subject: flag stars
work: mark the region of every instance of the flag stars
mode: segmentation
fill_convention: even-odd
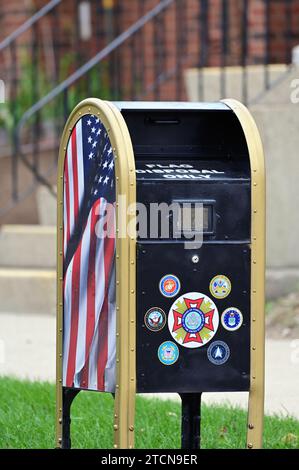
[[[95,133],[96,129],[95,127],[92,127],[91,132],[94,133]]]
[[[108,168],[110,169],[108,170],[112,170],[114,166],[114,162],[112,161],[111,161]]]
[[[89,159],[91,160],[92,159],[94,155],[93,152],[90,152],[88,156]]]
[[[100,135],[100,134],[102,130],[99,128],[96,134],[96,135]]]
[[[92,138],[90,135],[88,138],[88,143],[91,143],[92,142]]]
[[[112,147],[110,147],[108,151],[108,155],[110,155],[112,152]]]
[[[97,143],[95,140],[92,145],[92,148],[95,148],[97,144]]]
[[[90,126],[91,125],[91,121],[90,118],[87,122],[87,125]]]
[[[98,192],[97,188],[96,191],[95,189],[93,193],[95,196]]]
[[[103,164],[103,168],[105,169],[106,167],[107,169],[108,163],[106,160]]]
[[[107,175],[104,180],[103,184],[107,184],[109,180],[109,178]]]

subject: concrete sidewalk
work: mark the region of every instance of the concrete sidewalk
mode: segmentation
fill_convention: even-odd
[[[54,383],[55,377],[55,317],[42,315],[23,315],[10,313],[8,314],[0,314],[0,375],[7,375],[34,380],[46,380]],[[284,415],[292,415],[299,419],[299,340],[277,340],[267,339],[266,346],[266,394],[265,407],[267,415],[276,413]],[[247,406],[248,393],[212,393],[203,395],[203,402],[208,403],[222,403],[226,402],[243,407]],[[162,394],[158,397],[179,399],[176,394]]]

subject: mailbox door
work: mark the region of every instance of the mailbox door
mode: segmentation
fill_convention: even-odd
[[[138,262],[137,285],[138,290],[137,307],[137,346],[137,392],[189,392],[248,391],[250,382],[250,295],[250,248],[248,244],[228,244],[224,246],[217,244],[205,244],[197,252],[200,261],[194,266],[192,259],[194,252],[185,249],[183,244],[168,243],[162,246],[151,243],[139,243],[138,248]],[[211,334],[211,339],[205,343],[192,342],[184,343],[186,332],[183,327],[177,329],[174,335],[175,324],[169,322],[169,317],[178,310],[178,301],[180,305],[180,318],[188,311],[188,299],[211,299],[216,308],[212,315],[218,315],[219,321],[216,331]],[[212,295],[210,285],[212,279],[218,275],[224,275],[231,281],[231,291],[225,298],[217,299]],[[231,331],[223,326],[220,316],[231,307],[238,308],[243,317],[242,323],[238,330]],[[165,275],[173,275],[180,280],[180,289],[175,297],[168,298],[161,294],[160,281]],[[167,320],[163,328],[158,331],[152,330],[145,316],[154,306],[164,312]],[[178,356],[174,364],[165,365],[159,356],[159,346],[168,342],[175,344],[178,349]],[[222,363],[213,360],[208,351],[210,346],[224,343],[229,348],[228,356]],[[177,327],[183,324],[179,318]]]

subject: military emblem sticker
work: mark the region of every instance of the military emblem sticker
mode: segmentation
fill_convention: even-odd
[[[218,299],[222,299],[228,296],[231,291],[231,283],[229,279],[229,278],[224,275],[218,275],[214,277],[213,278],[210,283],[210,291],[213,296]]]
[[[180,290],[180,282],[178,278],[174,275],[168,274],[170,275],[166,275],[160,280],[159,287],[160,291],[164,297],[173,297],[177,295]]]
[[[213,301],[207,295],[197,292],[190,292],[180,296],[173,304],[169,310],[168,321],[168,325],[170,333],[177,343],[186,348],[197,348],[203,346],[211,340],[217,331],[219,323],[219,316],[217,308]]]
[[[221,316],[221,321],[222,325],[225,329],[230,331],[234,331],[238,330],[241,326],[243,322],[243,316],[240,310],[234,307],[230,307],[225,310],[224,311]]]
[[[151,331],[158,331],[162,330],[166,323],[166,316],[165,312],[161,309],[157,307],[153,307],[147,311],[144,317],[144,322],[147,328]]]
[[[179,354],[179,350],[176,344],[171,341],[165,341],[159,346],[158,351],[158,357],[161,363],[165,365],[172,365],[178,360]]]
[[[207,354],[209,361],[215,365],[221,365],[225,363],[226,363],[230,356],[230,351],[229,347],[225,342],[221,341],[213,341],[209,346],[207,352]]]

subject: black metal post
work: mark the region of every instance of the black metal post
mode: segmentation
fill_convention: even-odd
[[[10,104],[10,111],[12,112],[13,120],[12,143],[12,158],[11,162],[12,166],[11,171],[11,181],[12,201],[17,201],[19,196],[18,173],[18,164],[20,147],[19,142],[19,138],[18,134],[16,130],[17,124],[17,107],[16,102],[18,82],[17,75],[17,62],[16,45],[14,40],[10,45],[11,63],[11,83],[10,102],[13,104]]]
[[[70,449],[71,447],[70,427],[71,423],[71,406],[73,401],[76,396],[80,391],[75,389],[63,388],[63,411],[62,434],[62,449]]]
[[[209,4],[207,0],[200,0],[200,7],[199,20],[200,24],[199,31],[199,59],[198,82],[198,100],[204,101],[204,85],[203,68],[208,65],[208,61],[209,35],[208,25],[209,15]]]
[[[229,14],[228,10],[229,6],[229,2],[226,0],[222,0],[222,20],[221,24],[222,28],[222,35],[221,66],[220,83],[221,97],[222,99],[226,97],[226,62],[228,50],[228,37],[229,23],[228,25],[229,18]]]
[[[242,89],[242,97],[244,104],[248,104],[248,87],[247,66],[248,44],[248,0],[243,0],[242,26],[242,66],[243,70]]]
[[[202,393],[182,393],[180,395],[182,402],[182,410],[181,433],[181,449],[200,449],[200,432],[201,410],[201,397]]]
[[[264,67],[264,87],[267,91],[270,87],[270,76],[269,72],[270,54],[270,37],[271,33],[270,26],[270,0],[265,0],[265,46]]]
[[[292,35],[292,0],[286,0],[285,5],[285,62],[286,64],[290,64],[292,59],[291,58]]]

